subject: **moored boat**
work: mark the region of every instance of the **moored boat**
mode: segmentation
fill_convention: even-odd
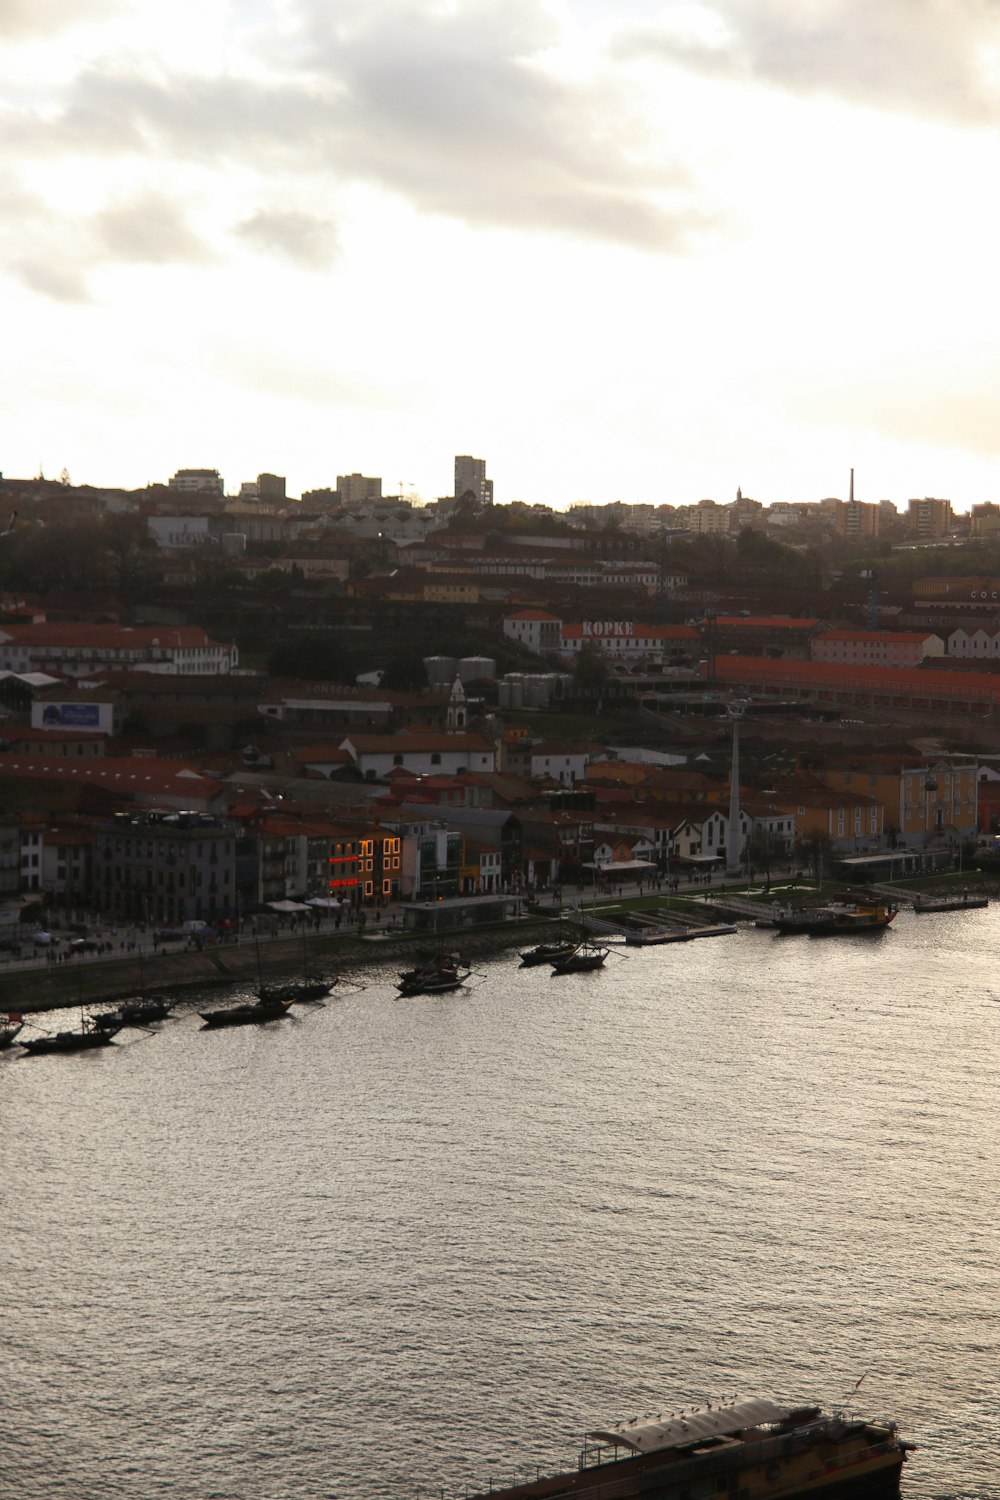
[[[676,1417],[639,1420],[588,1433],[585,1446],[574,1469],[499,1489],[492,1483],[488,1493],[492,1500],[559,1500],[562,1496],[621,1497],[645,1496],[649,1500],[685,1500],[712,1495],[738,1496],[753,1500],[798,1500],[805,1496],[844,1500],[847,1496],[876,1500],[898,1496],[901,1470],[912,1444],[900,1440],[894,1423],[876,1423],[838,1413],[824,1414],[819,1406],[786,1407],[767,1400],[751,1400]],[[471,1500],[486,1500],[482,1493]]]
[[[327,975],[309,967],[305,934],[303,931],[303,971],[300,977],[288,981],[264,982],[261,970],[261,961],[259,943],[257,949],[259,980],[257,993],[260,1001],[296,1003],[322,1000],[339,981],[339,975]]]
[[[100,1013],[94,1017],[94,1023],[98,1030],[116,1030],[130,1026],[144,1026],[151,1022],[166,1019],[172,1012],[172,1002],[153,1000],[122,1003],[112,1011]]]
[[[7,1012],[4,1019],[0,1019],[0,1050],[5,1050],[11,1047],[23,1028],[23,1018],[21,1012]]]
[[[862,898],[835,897],[830,903],[810,908],[776,910],[770,922],[780,933],[820,936],[874,933],[883,931],[890,926],[898,914],[898,909],[879,900]]]
[[[428,958],[411,970],[401,971],[396,988],[400,997],[444,993],[462,988],[471,973],[469,966],[463,963],[457,952]]]
[[[317,975],[281,983],[263,984],[257,992],[261,1001],[295,1003],[319,1000],[325,998],[339,981],[339,976],[322,977]]]
[[[576,941],[568,940],[544,942],[530,949],[520,953],[520,967],[531,967],[551,963],[573,953],[577,947]]]
[[[200,1013],[206,1028],[217,1028],[268,1022],[286,1017],[290,1011],[292,1000],[259,999],[256,1001]]]
[[[74,1052],[110,1046],[120,1027],[99,1029],[93,1020],[85,1011],[81,1015],[81,1024],[78,1030],[63,1030],[53,1034],[44,1034],[18,1042],[27,1055]]]
[[[553,975],[593,971],[603,966],[610,950],[606,947],[586,941],[576,944],[569,954],[554,960],[550,960]]]

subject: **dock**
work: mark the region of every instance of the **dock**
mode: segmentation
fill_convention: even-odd
[[[612,937],[624,938],[626,945],[650,946],[674,942],[684,942],[696,939],[735,933],[737,929],[734,923],[706,922],[692,912],[663,906],[642,911],[632,912],[616,920],[586,916],[583,922],[588,931],[605,938]]]

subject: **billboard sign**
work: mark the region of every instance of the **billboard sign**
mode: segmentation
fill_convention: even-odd
[[[46,706],[43,713],[43,723],[46,728],[79,728],[98,729],[100,724],[100,704],[66,703],[53,703]]]

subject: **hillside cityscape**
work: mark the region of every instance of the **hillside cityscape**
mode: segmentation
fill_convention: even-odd
[[[454,494],[424,505],[356,472],[292,500],[280,475],[261,474],[229,495],[217,470],[184,469],[136,492],[41,479],[1,479],[0,766],[0,940],[9,948],[25,912],[89,911],[118,922],[236,926],[273,902],[328,898],[358,916],[391,904],[594,885],[628,865],[670,878],[680,872],[810,867],[898,852],[930,865],[991,856],[1000,800],[1000,504],[955,513],[947,499],[859,501],[851,472],[845,498],[765,505],[738,492],[730,503],[573,505],[567,512],[495,499],[485,460],[456,456]],[[735,721],[741,738],[737,797],[731,791]]]

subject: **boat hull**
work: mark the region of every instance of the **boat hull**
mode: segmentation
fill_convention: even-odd
[[[266,985],[259,991],[261,999],[270,1003],[287,1004],[326,998],[337,982],[336,976],[326,979],[307,979],[290,981],[286,984]]]
[[[282,1019],[289,1015],[291,1002],[282,1002],[278,1004],[240,1006],[200,1014],[206,1028],[215,1029],[245,1025],[260,1024]]]
[[[95,1031],[80,1033],[58,1033],[52,1036],[33,1038],[20,1044],[27,1055],[37,1055],[85,1051],[112,1045],[116,1030]]]
[[[154,1021],[164,1020],[170,1015],[172,1007],[167,1003],[150,1002],[146,1004],[123,1005],[115,1011],[96,1016],[94,1022],[96,1028],[101,1031],[114,1030],[130,1026],[144,1026]]]
[[[465,977],[456,976],[448,979],[402,982],[397,985],[398,995],[402,998],[423,995],[429,995],[452,992],[464,987]]]
[[[750,1500],[891,1500],[899,1496],[902,1468],[910,1445],[899,1440],[892,1426],[825,1418],[778,1432],[742,1434],[739,1440],[721,1445],[695,1443],[661,1452],[634,1453],[615,1461],[581,1465],[573,1471],[541,1477],[524,1484],[488,1491],[493,1500],[557,1500],[574,1495],[584,1500],[626,1499],[641,1496],[645,1500],[706,1500],[716,1494]]]
[[[575,950],[575,944],[552,944],[540,944],[536,948],[520,953],[520,967],[533,967],[551,963],[570,956]]]
[[[828,905],[796,911],[776,911],[771,920],[774,927],[781,933],[793,935],[826,936],[863,935],[883,932],[892,924],[898,914],[898,909],[870,902],[835,902]]]

